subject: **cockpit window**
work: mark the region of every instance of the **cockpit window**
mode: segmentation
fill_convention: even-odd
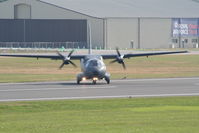
[[[90,66],[98,66],[98,64],[97,60],[91,60],[89,63]]]

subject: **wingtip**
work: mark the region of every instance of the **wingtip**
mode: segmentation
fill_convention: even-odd
[[[175,52],[182,53],[191,53],[187,50],[182,50],[184,51],[177,51]]]
[[[183,53],[191,53],[187,50],[183,50],[185,51],[180,51]]]

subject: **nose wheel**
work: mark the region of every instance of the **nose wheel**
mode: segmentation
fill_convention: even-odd
[[[93,84],[96,84],[97,81],[95,80],[93,80]]]

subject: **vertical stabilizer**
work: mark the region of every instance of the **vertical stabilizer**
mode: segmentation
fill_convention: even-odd
[[[88,53],[91,54],[92,54],[92,45],[91,38],[92,40],[91,35],[91,27],[90,22],[88,22],[88,26],[89,36],[89,48]]]

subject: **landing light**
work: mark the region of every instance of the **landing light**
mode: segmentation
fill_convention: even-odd
[[[96,77],[94,77],[93,80],[96,81],[99,79]]]
[[[86,78],[84,77],[81,79],[84,81],[86,81]]]

